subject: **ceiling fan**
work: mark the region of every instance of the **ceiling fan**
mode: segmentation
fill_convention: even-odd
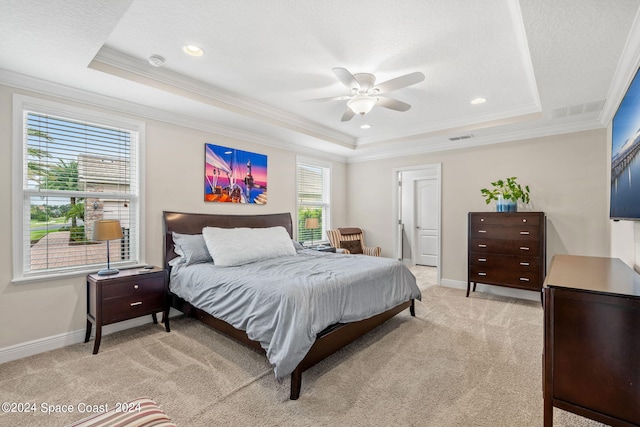
[[[426,78],[422,72],[415,72],[391,79],[377,85],[375,85],[375,78],[374,74],[364,73],[351,74],[346,68],[336,67],[331,69],[340,82],[346,86],[350,91],[350,95],[316,99],[309,102],[336,101],[347,100],[347,109],[343,115],[341,121],[345,122],[350,120],[357,114],[363,116],[369,112],[375,105],[394,110],[403,112],[411,108],[409,104],[381,95],[399,89],[421,82]]]

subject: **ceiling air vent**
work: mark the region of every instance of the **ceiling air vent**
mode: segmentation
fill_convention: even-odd
[[[469,139],[473,137],[472,133],[467,135],[462,135],[458,136],[450,137],[449,138],[450,141],[456,141]]]
[[[600,100],[591,102],[556,108],[551,111],[551,117],[555,119],[560,118],[590,113],[600,112],[604,106],[605,100]]]

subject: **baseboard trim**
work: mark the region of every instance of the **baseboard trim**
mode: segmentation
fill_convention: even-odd
[[[60,348],[71,345],[84,342],[85,330],[81,329],[30,341],[2,348],[0,348],[0,364]],[[152,322],[152,317],[149,315],[109,325],[104,326],[102,330],[102,336],[116,332],[150,323]],[[92,341],[95,335],[95,326],[92,330]],[[173,310],[170,316],[173,317]]]
[[[476,288],[476,292],[481,292],[496,295],[507,297],[536,301],[540,302],[541,297],[539,292],[523,290],[514,288],[510,288],[499,286],[477,284]],[[462,289],[466,291],[467,287],[467,282],[463,281],[441,278],[440,285],[457,289]]]

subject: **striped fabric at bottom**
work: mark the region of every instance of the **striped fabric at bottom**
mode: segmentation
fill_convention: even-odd
[[[170,419],[165,412],[161,410],[157,403],[148,398],[137,398],[121,406],[132,410],[128,411],[117,411],[118,408],[114,408],[104,413],[93,415],[68,426],[69,427],[177,427]]]

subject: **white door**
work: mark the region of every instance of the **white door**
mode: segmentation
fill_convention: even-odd
[[[438,231],[439,224],[438,187],[438,179],[421,179],[414,181],[415,207],[415,241],[415,263],[419,265],[433,266],[438,267],[439,244]]]

